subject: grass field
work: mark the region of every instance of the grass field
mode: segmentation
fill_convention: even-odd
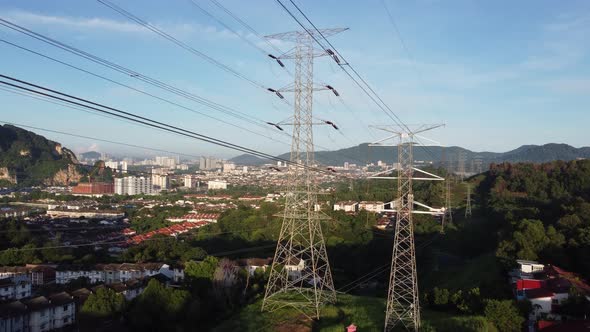
[[[326,332],[340,332],[345,331],[345,327],[353,323],[358,326],[359,331],[382,331],[384,323],[385,299],[381,298],[344,295],[338,295],[338,302],[334,305],[328,305],[322,309],[320,321],[312,321],[294,309],[281,309],[271,313],[261,313],[261,305],[262,301],[258,301],[248,306],[212,330],[216,332],[252,332],[256,331],[303,332],[317,331]],[[474,316],[454,316],[447,313],[429,311],[425,310],[422,314],[422,321],[424,325],[431,327],[430,331],[450,332],[455,331],[467,331],[496,332],[495,328],[482,317]]]

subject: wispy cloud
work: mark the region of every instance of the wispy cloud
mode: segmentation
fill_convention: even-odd
[[[147,35],[151,33],[149,30],[135,23],[107,18],[97,17],[81,17],[49,15],[17,10],[13,11],[0,12],[0,16],[15,23],[27,26],[44,26],[72,30],[80,32],[118,33],[135,34],[143,34]],[[151,22],[149,23],[177,37],[199,36],[209,39],[232,39],[237,38],[232,32],[225,29],[221,29],[210,25],[203,25],[191,22]]]
[[[589,50],[587,42],[587,37],[590,32],[590,15],[586,14],[561,14],[556,17],[554,21],[543,26],[541,30],[541,34],[539,43],[540,47],[527,59],[521,63],[522,68],[526,70],[543,71],[551,71],[560,70],[575,64],[579,61],[587,54]]]

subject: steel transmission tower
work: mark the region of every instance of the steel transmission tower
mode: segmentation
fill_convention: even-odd
[[[466,157],[465,152],[461,151],[459,151],[458,154],[458,167],[457,171],[460,178],[463,183],[466,173],[466,166],[465,168]]]
[[[444,186],[444,197],[445,201],[444,205],[445,209],[442,219],[441,224],[441,232],[444,232],[444,225],[448,223],[452,223],[453,221],[452,207],[451,198],[452,193],[451,190],[451,184],[452,164],[450,160],[446,166],[447,175],[446,176]]]
[[[465,217],[466,219],[471,217],[472,213],[472,209],[471,202],[472,201],[471,196],[471,186],[468,182],[467,185],[467,195],[466,202]]]
[[[442,215],[444,209],[435,209],[421,203],[414,201],[412,185],[413,180],[427,180],[440,181],[445,179],[430,173],[418,169],[413,166],[413,148],[416,143],[415,138],[420,136],[416,135],[443,125],[422,126],[412,132],[392,129],[387,127],[375,127],[394,134],[371,145],[384,146],[383,142],[393,138],[398,140],[397,147],[398,160],[397,171],[397,177],[372,176],[371,178],[382,178],[397,179],[397,197],[393,205],[392,211],[396,213],[396,218],[392,259],[384,330],[389,331],[401,324],[405,329],[418,331],[420,324],[420,314],[413,225],[412,214],[417,213],[436,215]],[[428,210],[426,211],[414,210],[414,205]]]
[[[295,82],[287,87],[272,91],[282,98],[281,92],[294,92],[294,113],[290,123],[280,123],[280,125],[293,125],[291,150],[285,207],[283,213],[279,215],[283,220],[279,237],[262,306],[262,311],[271,311],[288,306],[299,310],[310,318],[319,318],[321,305],[336,302],[336,295],[321,227],[321,220],[330,218],[315,209],[317,202],[316,164],[314,160],[313,125],[318,124],[331,124],[336,128],[332,123],[314,123],[312,114],[313,102],[313,91],[318,90],[330,90],[338,95],[330,85],[315,86],[313,80],[313,58],[330,54],[324,50],[313,48],[313,37],[322,38],[317,31],[294,31],[266,37],[295,43],[295,47],[290,51],[275,58],[278,59],[295,59]],[[324,29],[320,32],[327,38],[346,29]]]

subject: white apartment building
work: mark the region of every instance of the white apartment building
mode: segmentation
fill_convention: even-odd
[[[0,300],[18,300],[32,296],[31,295],[31,284],[29,280],[20,278],[5,278],[0,280]]]
[[[119,161],[106,161],[105,163],[105,167],[111,168],[111,169],[123,172],[124,173],[128,172],[127,171],[128,163],[125,161],[117,162]]]
[[[166,175],[156,174],[152,174],[151,177],[152,183],[154,190],[155,191],[168,190],[170,187],[170,181],[168,176]]]
[[[98,264],[94,266],[82,267],[78,266],[62,267],[58,268],[56,272],[56,284],[64,284],[82,277],[88,278],[90,283],[94,284],[102,282],[108,284],[126,282],[135,279],[143,279],[161,273],[172,279],[175,279],[175,273],[182,273],[182,277],[185,273],[171,269],[169,265],[160,263],[149,263],[139,264],[123,263],[121,264]]]
[[[384,204],[383,202],[375,201],[361,201],[359,204],[359,210],[363,210],[363,209],[369,212],[379,213],[383,212],[384,208]]]
[[[115,194],[123,195],[127,194],[129,195],[148,194],[154,194],[154,191],[151,177],[143,177],[130,176],[126,177],[120,178],[115,178],[114,187],[115,185]]]
[[[197,187],[198,181],[198,179],[192,175],[189,174],[184,176],[184,187],[189,188],[193,188]]]
[[[72,296],[64,292],[45,297],[43,296],[25,300],[20,300],[5,304],[0,305],[0,332],[25,332],[39,332],[60,329],[73,324],[75,321],[75,302]]]
[[[350,201],[339,201],[341,202],[336,202],[333,207],[333,211],[337,211],[341,210],[347,212],[356,212],[357,210],[358,202]]]
[[[236,165],[233,163],[224,163],[223,166],[223,171],[224,173],[228,173],[234,171],[236,169]]]
[[[175,168],[176,168],[177,160],[176,158],[170,157],[166,157],[158,156],[156,157],[155,158],[155,162],[156,164],[164,167]]]
[[[209,190],[222,189],[227,189],[227,183],[226,181],[216,180],[210,180],[212,181],[208,181],[208,188]]]

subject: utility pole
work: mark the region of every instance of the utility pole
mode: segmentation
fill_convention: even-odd
[[[284,88],[270,91],[283,98],[282,92],[294,92],[294,113],[289,123],[270,124],[281,130],[280,125],[293,125],[292,140],[285,207],[283,212],[279,215],[283,220],[279,237],[262,306],[262,311],[271,311],[286,307],[291,307],[300,311],[312,319],[319,319],[321,305],[336,302],[336,294],[321,227],[321,220],[330,218],[315,209],[317,202],[317,181],[315,172],[316,164],[314,158],[313,124],[329,124],[338,129],[332,122],[314,123],[312,114],[313,104],[313,91],[318,90],[331,90],[335,95],[339,95],[330,85],[315,86],[313,80],[313,59],[318,56],[333,55],[322,49],[315,49],[313,37],[318,38],[332,36],[346,29],[323,29],[319,31],[294,31],[265,37],[295,43],[295,47],[290,51],[274,58],[278,60],[283,59],[295,59],[295,82]]]
[[[392,259],[384,331],[390,331],[399,324],[407,330],[418,331],[420,326],[420,314],[413,223],[412,214],[419,213],[434,215],[441,215],[445,209],[436,209],[415,201],[413,194],[413,180],[420,180],[441,181],[445,179],[431,173],[415,168],[413,164],[413,147],[417,144],[415,140],[418,134],[441,126],[443,125],[425,125],[414,131],[393,129],[389,127],[375,127],[393,134],[371,145],[383,146],[385,141],[392,139],[397,139],[397,152],[398,156],[397,177],[374,176],[370,178],[383,179],[397,179],[397,198],[391,211],[396,212],[396,218]],[[427,209],[429,211],[422,211],[414,210],[414,205]]]
[[[471,186],[468,182],[467,185],[467,197],[466,201],[465,218],[471,218],[472,214],[471,197]]]

